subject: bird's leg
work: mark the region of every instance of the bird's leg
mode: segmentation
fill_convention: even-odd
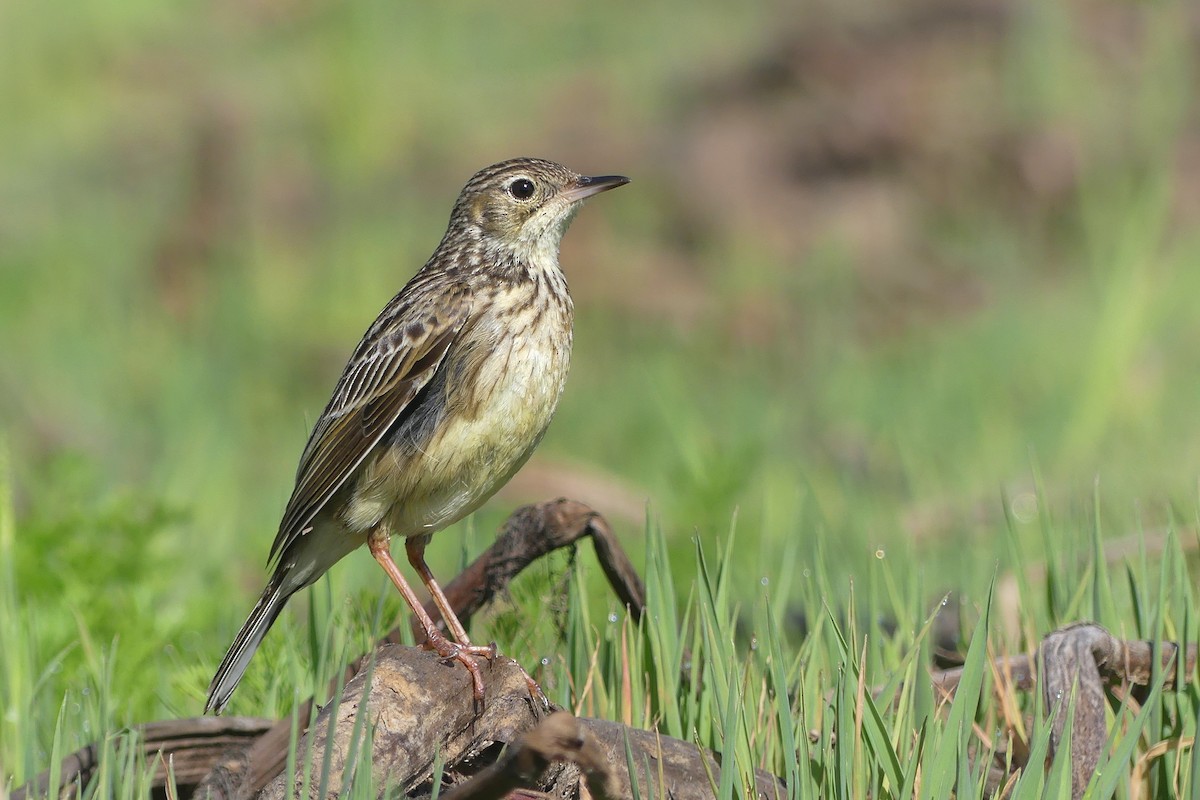
[[[417,572],[431,595],[454,640],[463,646],[468,652],[491,659],[495,658],[497,649],[495,643],[484,646],[472,645],[464,628],[424,559],[424,550],[429,540],[430,536],[415,536],[406,539],[405,546],[409,562]]]
[[[480,654],[472,652],[470,647],[451,642],[438,630],[436,624],[424,608],[418,597],[401,574],[390,553],[390,535],[384,526],[375,526],[368,535],[368,544],[371,554],[388,575],[416,616],[427,637],[425,646],[435,651],[443,658],[457,660],[465,666],[471,676],[476,711],[482,711],[484,698],[484,688],[482,674],[478,665],[472,656]],[[495,653],[494,645],[490,651],[493,658]]]
[[[497,655],[497,648],[494,642],[486,646],[472,645],[465,630],[424,559],[424,550],[429,540],[430,536],[416,536],[406,539],[406,550],[409,562],[421,577],[432,597],[453,637],[470,653],[492,659]],[[532,698],[548,706],[549,702],[538,683],[517,663],[525,679]]]

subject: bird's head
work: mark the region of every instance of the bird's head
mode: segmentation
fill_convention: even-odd
[[[529,158],[519,158],[492,165],[475,174],[466,185],[457,200],[451,221],[451,231],[459,224],[473,230],[487,249],[510,250],[523,260],[535,259],[544,254],[556,259],[558,246],[564,231],[584,200],[593,195],[628,183],[629,179],[622,176],[584,177],[552,161]]]

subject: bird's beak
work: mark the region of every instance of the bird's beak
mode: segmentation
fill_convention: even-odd
[[[594,195],[629,183],[630,179],[624,176],[617,175],[591,177],[581,176],[563,190],[562,194],[569,202],[578,202]]]

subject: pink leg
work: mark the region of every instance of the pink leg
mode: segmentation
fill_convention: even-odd
[[[492,660],[496,657],[497,651],[495,643],[484,646],[472,645],[465,630],[424,559],[424,551],[429,539],[426,535],[406,539],[406,552],[410,563],[424,582],[452,635],[466,652]],[[548,706],[550,704],[536,681],[521,667],[521,671],[533,698]]]
[[[468,647],[449,641],[437,628],[436,624],[424,609],[423,605],[403,577],[390,554],[390,535],[383,527],[375,527],[368,536],[368,545],[372,555],[388,575],[420,622],[427,639],[425,645],[444,658],[455,660],[464,665],[471,675],[476,712],[482,712],[484,700],[484,687],[481,671],[473,656],[478,655]],[[489,651],[494,658],[494,647]],[[480,651],[489,648],[475,648]]]

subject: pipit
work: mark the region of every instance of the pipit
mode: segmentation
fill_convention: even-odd
[[[629,182],[624,176],[583,177],[554,162],[523,157],[487,167],[470,178],[454,205],[446,233],[432,256],[375,319],[350,358],[302,453],[293,490],[271,550],[272,577],[218,669],[210,687],[205,711],[222,711],[260,643],[289,598],[365,542],[423,626],[427,646],[444,658],[461,662],[470,673],[476,706],[483,704],[483,681],[476,657],[495,658],[496,648],[472,644],[423,558],[431,535],[476,510],[522,467],[546,431],[564,386],[571,348],[573,304],[557,258],[561,237],[585,198]],[[430,593],[454,640],[442,634],[392,560],[389,544],[392,535],[405,538],[408,560]]]

